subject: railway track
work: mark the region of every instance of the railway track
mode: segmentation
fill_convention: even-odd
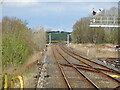
[[[76,66],[67,60],[63,57],[61,55],[55,47],[54,46],[53,53],[55,58],[57,62],[58,66],[60,69],[60,71],[65,81],[68,88],[68,89],[79,88],[94,88],[98,90],[99,90],[99,87],[93,83],[90,79],[81,72],[79,70]],[[69,64],[73,67],[64,67],[64,66],[60,64],[60,62],[68,64]]]
[[[88,68],[93,68],[93,69],[96,69],[98,71],[102,72],[102,73],[105,73],[109,75],[112,75],[113,74],[114,75],[120,76],[120,72],[117,71],[109,68],[105,66],[102,65],[92,61],[91,60],[87,59],[86,58],[82,57],[66,49],[66,48],[63,47],[63,46],[60,46],[61,49],[70,56],[81,62],[83,65],[87,65],[86,67]],[[80,66],[80,65],[77,65],[77,66]],[[85,66],[84,67],[85,67]]]
[[[118,72],[101,65],[98,64],[94,62],[86,60],[82,60],[85,59],[85,58],[80,57],[69,51],[65,48],[62,46],[58,46],[58,45],[54,47],[53,52],[58,64],[59,68],[61,68],[61,73],[64,73],[63,77],[67,79],[64,81],[67,81],[70,87],[68,87],[68,88],[72,87],[70,88],[83,88],[83,86],[87,86],[84,88],[94,88],[98,89],[103,88],[115,88],[119,86],[120,85],[120,81],[114,78],[109,75],[108,76],[108,72],[110,74],[115,74],[120,75],[120,73]],[[73,87],[76,85],[72,85],[71,82],[71,81],[75,81],[73,80],[69,80],[71,79],[67,77],[67,75],[69,76],[66,72],[66,69],[69,73],[71,72],[70,76],[71,74],[72,77],[73,73],[77,73],[77,76],[73,76],[73,78],[77,77],[79,79],[77,79],[81,84],[81,80],[84,76],[84,79],[82,79],[87,81],[84,81],[83,85],[78,85],[78,84],[77,82],[76,87]],[[76,60],[80,60],[78,61],[82,63],[80,64],[76,64],[73,62],[71,62],[68,58],[68,56],[74,58]],[[97,66],[93,67],[93,64]],[[89,85],[84,85],[87,83]],[[64,54],[67,54],[67,56],[66,58],[66,55]]]

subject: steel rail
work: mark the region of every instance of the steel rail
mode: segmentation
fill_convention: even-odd
[[[97,68],[90,67],[82,65],[76,64],[72,64],[74,65],[81,69],[82,69],[93,72],[100,73],[102,73],[97,70],[108,72],[118,74],[120,73],[113,72],[108,70]],[[60,63],[61,65],[66,66],[73,67],[69,64],[64,64]]]
[[[92,66],[82,61],[79,59],[77,57],[84,59],[99,66],[98,65],[102,67],[106,68],[110,70],[110,68],[105,67],[105,66],[102,65],[95,62],[93,62],[88,59],[83,57],[81,57],[78,55],[68,50],[62,46],[59,47],[66,53],[77,60],[80,61],[83,63],[89,66],[89,67],[92,67]],[[72,56],[71,54],[73,54]],[[77,56],[76,58],[75,56]],[[70,54],[70,53],[72,53]],[[73,55],[74,55],[74,56]],[[112,69],[111,70],[112,70]]]
[[[100,90],[100,88],[93,82],[85,75],[73,64],[69,61],[61,54],[57,48],[56,49],[57,51],[64,60],[65,60],[70,64],[71,64],[74,69],[79,73],[90,83],[91,83],[92,87],[93,86],[98,90]]]
[[[67,79],[66,75],[65,75],[64,71],[60,65],[57,59],[53,50],[52,49],[53,53],[53,54],[58,66],[63,77],[67,86],[69,90],[72,90],[72,88],[68,80]]]
[[[109,70],[117,73],[120,74],[120,72],[117,71],[109,68],[105,66],[92,61],[87,58],[80,56],[65,48],[64,46],[60,45],[59,45],[62,50],[71,56],[72,57],[76,58],[76,59],[81,61],[82,62],[81,60],[73,56],[74,55],[77,56],[90,62],[100,66],[105,68]],[[85,64],[91,67],[92,66],[86,63],[83,64]],[[70,52],[68,53],[66,52]],[[71,53],[70,55],[69,53]],[[64,49],[62,49],[62,48],[63,48]],[[66,50],[67,51],[65,51],[65,50]],[[74,54],[72,55],[71,54]],[[105,69],[104,68],[104,70],[105,70]]]
[[[120,84],[120,81],[114,78],[103,72],[95,68],[94,69],[99,71],[101,73],[105,75],[115,81]],[[73,54],[73,55],[70,54],[65,51],[65,47],[64,49],[61,47],[60,47],[64,52],[76,59],[81,61],[81,60],[73,56],[74,55],[76,55],[77,57],[77,55],[71,52],[66,49],[67,51]],[[101,66],[103,66],[94,62],[92,63],[96,64]],[[84,58],[82,59],[88,60]],[[83,57],[78,56],[81,58]],[[91,64],[90,66],[92,67]],[[91,61],[89,60],[91,62],[93,61]],[[110,70],[112,70],[111,68]],[[85,62],[84,61],[84,63],[85,63]],[[105,66],[104,65],[104,67],[105,67]],[[107,67],[106,66],[106,68],[107,68]],[[109,68],[108,67],[108,69],[109,69]],[[113,71],[114,71],[114,70],[113,69]]]
[[[99,71],[95,70],[91,70],[88,68],[81,67],[75,66],[79,69],[81,69],[93,72],[99,73]],[[72,65],[68,64],[60,64],[64,66],[72,67]],[[74,64],[73,63],[73,65],[74,65]]]
[[[112,72],[110,73],[120,74],[120,73],[112,70],[109,70],[98,68],[91,67],[82,65],[77,64],[73,64],[77,66],[84,67],[94,69],[96,69],[101,71]]]
[[[88,61],[87,61],[95,64],[101,67],[103,67],[111,71],[111,72],[115,72],[117,73],[120,74],[120,72],[117,71],[110,68],[109,68],[103,65],[99,64],[88,59],[90,59],[80,56],[74,53],[62,46],[60,45],[60,47],[62,50],[72,57],[75,58],[76,60],[83,62],[83,61],[80,60],[81,60],[75,57],[76,55],[78,57]],[[88,65],[89,67],[94,68],[92,66],[84,62],[84,64]],[[72,56],[71,54],[73,54]],[[99,68],[100,70],[101,68]],[[105,70],[104,68],[103,70]],[[65,50],[67,50],[65,51]],[[73,56],[73,55],[75,55]],[[71,54],[70,53],[71,53]]]

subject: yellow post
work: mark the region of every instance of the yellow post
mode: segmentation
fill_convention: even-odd
[[[24,88],[23,77],[21,76],[17,76],[18,80],[19,78],[20,84],[20,88]]]
[[[14,82],[15,81],[11,80],[11,88],[14,88]]]
[[[14,80],[17,79],[19,80],[20,84],[20,86],[21,90],[23,90],[24,86],[23,77],[21,76],[17,76],[13,77],[10,83],[11,84],[11,88],[14,88]],[[8,87],[8,77],[6,73],[4,76],[4,90],[6,90]]]
[[[20,84],[20,86],[21,90],[23,90],[24,86],[23,77],[21,76],[18,76],[14,77],[11,81],[11,86],[13,89],[14,85],[14,80],[17,79],[19,80]]]
[[[7,89],[8,87],[8,81],[7,74],[5,74],[4,77],[4,89]]]

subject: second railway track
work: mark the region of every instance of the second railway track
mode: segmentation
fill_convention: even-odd
[[[91,68],[99,71],[103,73],[105,73],[109,75],[117,75],[117,76],[120,76],[120,72],[117,71],[109,68],[105,66],[102,65],[92,61],[88,59],[78,55],[68,50],[62,46],[59,47],[67,54],[72,57],[79,61],[82,63],[82,65],[78,65],[78,64],[76,64],[77,66],[82,66],[83,65],[84,67],[86,66],[87,68]],[[85,66],[84,66],[85,65]],[[86,65],[87,65],[87,66]],[[119,81],[120,81],[120,80]]]
[[[65,80],[68,85],[69,83],[69,89],[70,87],[73,88],[94,88],[98,89],[103,88],[115,88],[119,86],[120,86],[120,84],[119,80],[116,79],[105,73],[114,74],[120,75],[119,72],[115,71],[104,66],[98,64],[94,67],[92,66],[93,64],[93,63],[96,64],[96,63],[93,62],[88,63],[88,61],[82,61],[81,61],[79,56],[80,63],[81,62],[83,63],[81,64],[77,64],[73,62],[70,61],[72,60],[69,60],[68,56],[78,60],[78,56],[77,55],[75,56],[76,55],[73,56],[72,52],[70,52],[63,47],[58,45],[55,45],[53,49],[53,52],[58,64],[58,65],[62,71],[60,72],[64,73],[63,75],[66,80]],[[81,59],[83,60],[83,58]],[[90,63],[91,63],[92,63],[91,65]]]

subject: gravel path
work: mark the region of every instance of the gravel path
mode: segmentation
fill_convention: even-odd
[[[43,61],[43,66],[41,71],[40,78],[39,77],[37,88],[67,88],[60,72],[59,73],[59,68],[58,67],[55,59],[51,51],[52,51],[50,46],[49,48],[48,46],[47,50],[48,50],[45,56],[45,59]]]

